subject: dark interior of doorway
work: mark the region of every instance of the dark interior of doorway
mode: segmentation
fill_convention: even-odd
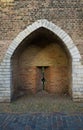
[[[39,70],[40,68],[41,78],[42,86],[42,90],[45,91],[45,84],[46,80],[45,73],[45,69],[49,68],[47,67],[49,66],[38,66]]]

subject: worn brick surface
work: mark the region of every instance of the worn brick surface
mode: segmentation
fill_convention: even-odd
[[[19,49],[18,50],[14,55],[12,59],[13,79],[13,85],[15,89],[24,89],[26,93],[30,91],[35,93],[36,92],[43,89],[42,76],[41,66],[45,66],[46,67],[45,70],[45,90],[49,91],[47,92],[55,93],[59,94],[68,93],[69,85],[70,87],[69,78],[69,73],[70,69],[68,68],[71,68],[69,62],[68,58],[68,54],[66,53],[66,49],[64,52],[64,46],[63,49],[61,45],[58,44],[61,44],[55,41],[55,43],[48,43],[48,41],[40,42],[41,41],[36,41],[36,43],[33,42],[27,47],[26,48],[28,40],[27,42],[26,40],[25,48],[24,46]],[[70,76],[71,78],[71,75]]]
[[[39,19],[46,19],[53,22],[54,23],[58,26],[60,27],[70,35],[74,42],[74,43],[79,45],[78,48],[82,54],[82,52],[81,48],[82,48],[83,32],[83,7],[83,1],[81,0],[66,0],[62,1],[58,0],[54,1],[56,0],[49,1],[51,0],[41,0],[43,1],[37,0],[23,0],[25,1],[20,0],[18,1],[14,0],[10,0],[10,2],[5,2],[2,0],[0,2],[0,39],[1,40],[4,41],[5,47],[7,43],[3,40],[12,40],[16,37],[18,33],[26,28],[26,26],[27,26],[32,23]],[[0,46],[1,49],[3,49],[3,46]],[[6,51],[6,47],[5,50],[3,51]],[[1,45],[1,41],[0,42]],[[11,45],[11,42],[10,43]]]
[[[73,91],[73,95],[75,98],[79,98],[83,96],[82,91],[83,87],[83,81],[82,83],[83,77],[83,66],[81,66],[81,64],[83,61],[83,45],[82,43],[83,39],[82,34],[83,36],[83,10],[82,5],[83,7],[83,1],[81,0],[66,0],[62,1],[58,0],[54,1],[56,0],[49,1],[51,0],[41,0],[43,1],[37,0],[24,0],[26,1],[18,0],[20,1],[14,0],[6,0],[6,2],[2,0],[0,2],[0,62],[2,61],[5,54],[5,52],[6,54],[6,58],[5,56],[4,61],[2,64],[9,62],[11,62],[11,59],[8,57],[11,57],[15,48],[16,47],[17,47],[22,40],[21,35],[18,36],[16,41],[15,37],[29,25],[40,19],[40,24],[42,19],[47,19],[47,20],[46,22],[45,20],[43,21],[46,25],[49,20],[50,21],[56,25],[57,25],[58,30],[58,34],[55,26],[55,31],[58,36],[62,39],[69,49],[70,54],[71,54],[73,59],[72,62],[72,81],[71,86],[73,87],[72,91]],[[0,77],[1,75],[0,82],[0,87],[1,89],[7,87],[9,87],[10,89],[11,83],[10,78],[12,77],[11,68],[12,70],[11,65],[8,65],[9,69],[5,69],[5,66],[1,65],[3,66],[0,66]],[[14,39],[14,43],[12,46],[14,45],[15,46],[12,51],[9,47],[10,50],[7,53],[6,53],[8,47],[13,39]],[[0,99],[2,102],[2,94],[4,98],[8,93],[8,97],[10,92],[1,91],[1,99]],[[32,32],[32,30],[36,29],[36,25],[38,25],[38,21],[34,27],[34,25],[30,26],[28,31]],[[17,80],[17,77],[20,77],[17,71],[16,71],[12,74],[14,74],[14,78],[13,79]],[[50,23],[51,22],[48,22],[48,26],[47,24],[46,27],[49,29],[53,30],[53,25],[52,28],[48,27]],[[26,36],[26,30],[23,32],[24,36],[25,38]],[[62,32],[64,31],[59,30],[58,26],[63,30],[67,33]],[[72,40],[65,34],[68,33]],[[80,61],[80,55],[81,53],[82,58],[80,63]],[[72,43],[75,43],[74,47]],[[77,48],[75,46],[75,45],[78,47],[78,51]],[[71,46],[72,44],[73,48],[69,46]],[[49,39],[51,39],[51,34],[50,37]],[[64,35],[66,35],[65,39],[64,36]],[[68,40],[68,43],[65,41]],[[18,62],[16,59],[15,62]],[[17,68],[17,65],[14,66]],[[79,49],[80,53],[78,52]],[[64,44],[62,43],[61,43],[62,45]],[[14,83],[17,84],[17,82]],[[64,83],[62,82],[61,82],[62,84]],[[31,26],[31,31],[30,29]],[[8,76],[9,73],[9,78]],[[70,44],[69,42],[70,40]]]

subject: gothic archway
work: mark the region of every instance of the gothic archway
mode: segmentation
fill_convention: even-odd
[[[79,52],[76,46],[73,42],[69,35],[60,28],[51,22],[48,21],[44,19],[40,19],[42,20],[39,20],[35,22],[31,25],[27,27],[24,31],[20,32],[18,36],[13,40],[6,53],[2,63],[0,65],[0,88],[2,88],[3,89],[2,94],[1,96],[0,94],[1,100],[2,101],[11,101],[11,100],[13,89],[11,81],[12,73],[11,75],[12,70],[11,65],[11,58],[16,49],[26,37],[27,37],[33,32],[39,28],[43,27],[49,30],[54,33],[58,38],[59,36],[59,40],[60,38],[67,49],[71,57],[72,71],[72,80],[71,84],[72,94],[72,98],[75,100],[81,99],[83,98],[82,95],[83,84],[82,80],[83,74],[83,66],[81,64],[81,57]]]

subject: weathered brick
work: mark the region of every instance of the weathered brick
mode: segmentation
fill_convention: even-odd
[[[41,86],[40,79],[41,75],[39,69],[36,67],[41,65],[44,66],[48,66],[48,70],[47,73],[51,72],[50,76],[47,76],[50,82],[49,81],[50,87],[47,82],[47,89],[51,92],[55,92],[55,90],[54,86],[60,86],[60,84],[64,84],[62,85],[64,86],[68,85],[69,81],[66,80],[65,76],[58,76],[58,73],[64,74],[60,72],[63,68],[65,65],[65,67],[64,71],[68,78],[69,75],[67,75],[68,71],[70,73],[68,69],[67,68],[67,73],[66,70],[67,64],[62,65],[61,62],[62,64],[64,60],[71,58],[69,57],[65,58],[63,55],[63,61],[61,59],[57,56],[61,66],[60,70],[55,74],[55,69],[56,71],[55,64],[50,62],[53,60],[55,54],[52,55],[52,51],[48,54],[52,57],[50,59],[45,57],[45,53],[43,49],[43,55],[39,57],[38,58],[38,54],[36,58],[40,60],[36,61],[34,57],[32,64],[30,59],[32,58],[29,51],[28,50],[28,54],[23,56],[20,52],[19,54],[21,58],[19,59],[21,60],[16,60],[19,58],[13,60],[13,53],[17,47],[22,41],[25,38],[36,29],[42,26],[43,27],[47,27],[47,29],[53,32],[64,42],[60,43],[63,44],[64,51],[64,52],[68,50],[71,56],[72,62],[72,67],[71,65],[72,71],[72,79],[74,76],[77,80],[77,82],[72,82],[73,86],[72,87],[76,85],[76,83],[80,83],[76,87],[79,91],[80,89],[80,84],[83,85],[81,78],[83,77],[83,69],[79,69],[79,68],[83,68],[83,50],[82,52],[83,44],[82,45],[83,37],[83,19],[82,14],[83,10],[82,5],[83,7],[83,2],[79,0],[66,0],[62,1],[58,0],[51,0],[53,1],[47,0],[41,0],[43,1],[37,0],[29,0],[21,1],[23,0],[18,1],[12,0],[1,0],[0,3],[0,60],[1,66],[3,63],[3,67],[0,67],[0,77],[2,74],[1,80],[1,84],[3,81],[4,85],[2,86],[6,86],[6,83],[11,82],[6,80],[4,80],[8,77],[12,77],[11,72],[12,74],[13,69],[15,70],[13,74],[14,83],[16,87],[15,86],[15,90],[19,84],[17,80],[19,75],[20,80],[22,78],[21,84],[23,84],[27,87],[28,85],[32,91],[36,92],[37,88],[36,87],[40,85],[40,90]],[[25,69],[26,65],[33,68],[29,71],[28,72],[27,74],[24,69],[22,73],[23,66]],[[13,67],[11,67],[11,58],[14,64]],[[44,19],[40,22],[39,20],[39,25],[36,21],[40,19]],[[7,52],[7,50],[10,44],[11,44],[11,46]],[[18,74],[18,69],[19,69],[21,74]],[[47,22],[51,21],[55,24],[51,24],[51,22]],[[60,92],[60,89],[55,89]],[[31,51],[34,56],[35,56],[32,50]],[[20,62],[19,67],[18,66],[18,62]],[[6,68],[8,68],[8,72],[7,73]],[[8,84],[7,85],[7,87],[11,87]],[[69,33],[70,37],[66,34]],[[65,45],[68,49],[64,48]],[[59,79],[61,82],[57,82]],[[63,86],[61,91],[63,92]],[[82,95],[80,95],[80,98],[82,98]],[[27,80],[27,75],[29,75],[28,78]],[[26,28],[25,32],[23,30]],[[12,42],[13,38],[15,40]],[[8,64],[8,67],[5,66]],[[74,71],[75,66],[76,70]],[[4,77],[3,79],[2,81],[2,77]],[[32,25],[30,24],[35,23]],[[59,29],[62,28],[63,30]],[[27,66],[28,71],[29,69]],[[45,19],[49,20],[47,21]],[[56,56],[55,59],[57,59]],[[37,78],[37,80],[34,79]],[[64,83],[62,83],[63,80]],[[30,25],[32,26],[27,26]],[[59,26],[60,28],[57,27]]]

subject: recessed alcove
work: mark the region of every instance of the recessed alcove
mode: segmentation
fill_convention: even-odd
[[[42,78],[41,67],[44,67],[45,85],[45,91],[47,91],[47,92],[60,95],[65,94],[71,94],[71,57],[66,47],[63,43],[59,37],[49,30],[43,27],[41,27],[33,32],[21,42],[19,46],[18,46],[13,54],[11,59],[12,63],[12,76],[13,92],[14,95],[19,95],[20,93],[27,94],[33,93],[35,94],[43,89],[42,80],[41,80]]]
[[[65,94],[69,94],[74,101],[79,101],[83,100],[83,81],[82,83],[83,77],[83,66],[81,62],[81,58],[82,58],[79,51],[77,47],[69,35],[63,30],[61,28],[45,19],[40,19],[35,22],[31,25],[27,26],[23,31],[19,33],[15,39],[12,42],[8,48],[2,61],[0,64],[0,94],[1,92],[0,98],[0,102],[10,102],[13,96],[16,95],[23,95],[32,93],[36,94],[38,91],[42,91],[42,87],[41,87],[40,83],[41,81],[39,77],[41,77],[41,72],[38,66],[48,66],[48,67],[45,71],[45,80],[46,78],[45,87],[45,92],[53,93],[58,95]],[[40,84],[40,88],[39,87]]]

